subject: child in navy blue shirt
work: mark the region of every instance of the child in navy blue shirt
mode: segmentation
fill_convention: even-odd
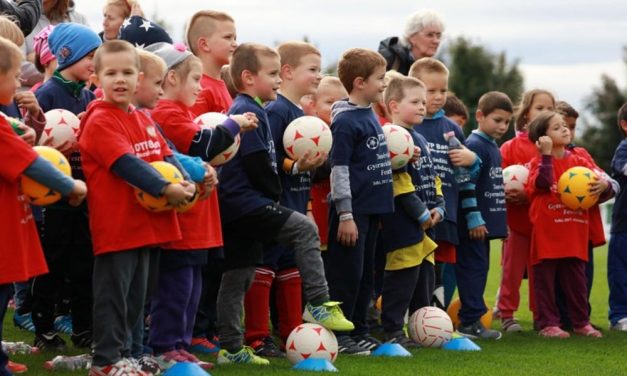
[[[337,101],[332,108],[332,118],[333,146],[330,153],[331,179],[328,250],[325,254],[325,269],[332,299],[340,301],[348,318],[355,323],[355,330],[349,334],[338,334],[339,352],[351,354],[368,354],[381,343],[370,335],[367,320],[367,311],[373,289],[374,255],[380,215],[394,212],[391,163],[385,137],[371,105],[380,101],[385,87],[385,61],[377,52],[356,48],[345,52],[338,64],[338,75],[349,94],[348,99]]]
[[[508,96],[500,92],[488,92],[479,99],[476,115],[478,129],[472,132],[466,141],[468,148],[476,153],[482,162],[479,174],[460,186],[460,202],[461,208],[458,220],[460,243],[457,249],[457,259],[455,270],[461,304],[459,315],[461,323],[457,331],[470,338],[491,339],[498,339],[502,336],[500,332],[483,327],[479,319],[488,311],[483,297],[486,284],[489,265],[490,240],[506,238],[507,232],[505,202],[505,194],[502,175],[502,161],[498,145],[495,140],[503,136],[507,130],[513,113],[513,106]]]

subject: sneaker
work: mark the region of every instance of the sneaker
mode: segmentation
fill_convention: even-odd
[[[318,306],[314,306],[309,303],[306,304],[304,313],[303,314],[303,321],[321,325],[330,330],[337,331],[350,331],[354,330],[354,326],[352,322],[348,321],[345,317],[340,307],[339,308],[340,302],[332,302],[330,301]]]
[[[580,328],[574,328],[573,331],[576,334],[582,336],[597,338],[602,338],[603,334],[598,330],[594,328],[591,324],[589,324],[585,326]]]
[[[557,326],[549,326],[540,330],[538,334],[543,337],[552,338],[569,338],[570,334],[559,327]]]
[[[192,338],[191,345],[189,349],[192,353],[208,354],[216,353],[221,349],[205,337],[200,337],[198,338]]]
[[[154,359],[158,364],[161,370],[165,371],[176,364],[180,362],[189,362],[189,359],[177,350],[171,350],[171,351],[164,353],[154,357]]]
[[[121,359],[116,363],[103,366],[96,366],[92,365],[89,372],[89,376],[147,376],[147,374],[141,371],[138,371],[132,363],[127,359]]]
[[[250,347],[252,347],[256,355],[263,357],[278,358],[283,358],[287,355],[280,350],[276,344],[271,336],[267,336],[261,340],[257,340],[251,343]]]
[[[82,348],[91,348],[92,340],[92,331],[88,330],[77,334],[76,333],[72,333],[70,338],[75,347]]]
[[[134,358],[134,362],[136,363],[136,367],[147,374],[151,374],[155,376],[159,375],[161,373],[161,369],[158,362],[154,359],[152,355],[148,354],[143,354],[138,358]]]
[[[30,312],[23,314],[18,314],[16,311],[13,316],[13,320],[14,324],[17,328],[29,331],[34,333],[35,332],[35,328],[34,324],[32,320],[32,316]]]
[[[6,368],[12,373],[18,374],[21,373],[28,371],[28,367],[26,365],[18,363],[13,362],[9,360],[7,365]]]
[[[251,347],[243,346],[242,349],[235,353],[231,353],[225,349],[221,349],[218,354],[217,361],[218,364],[244,364],[265,365],[269,365],[270,363],[268,360],[255,355],[254,351]]]
[[[386,334],[387,341],[386,339],[386,343],[393,344],[399,344],[405,348],[406,349],[416,349],[421,347],[418,343],[413,340],[405,335],[404,333],[400,333],[396,335],[391,334],[387,335]]]
[[[466,326],[461,326],[457,329],[457,333],[468,338],[473,339],[490,339],[497,340],[502,337],[502,333],[498,331],[490,329],[486,329],[481,323],[480,321],[476,321],[476,322],[470,325]]]
[[[57,316],[54,321],[54,329],[58,332],[69,335],[71,335],[73,331],[71,316],[69,315],[60,315],[62,316]]]
[[[34,346],[38,348],[42,351],[46,351],[63,352],[67,350],[66,346],[66,342],[61,338],[59,334],[53,331],[49,331],[51,332],[35,335]]]
[[[372,352],[373,351],[377,349],[381,344],[381,342],[377,339],[368,334],[364,335],[356,336],[351,337],[356,343],[359,346],[368,350]]]
[[[522,328],[515,318],[503,318],[501,321],[502,326],[502,330],[505,332],[521,332]]]
[[[612,325],[610,323],[610,330],[620,331],[625,332],[627,332],[627,317],[619,320],[616,324]]]
[[[350,355],[364,355],[366,356],[371,354],[371,351],[358,345],[350,336],[337,336],[338,344],[338,352],[343,354]]]
[[[188,352],[184,349],[179,349],[178,352],[190,362],[195,363],[203,369],[207,370],[212,369],[214,367],[213,363],[209,362],[202,361],[194,355]]]

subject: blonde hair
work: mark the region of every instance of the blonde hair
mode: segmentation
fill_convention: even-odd
[[[138,48],[137,51],[139,59],[140,65],[140,71],[144,72],[146,75],[148,71],[157,70],[162,73],[163,77],[168,70],[165,62],[162,58],[151,52]]]
[[[231,98],[235,98],[236,97],[238,93],[237,89],[234,85],[230,69],[230,65],[225,65],[221,67],[220,75],[222,80],[224,81],[228,91]]]
[[[395,77],[390,80],[385,90],[384,95],[384,102],[387,107],[391,101],[401,102],[406,95],[406,90],[407,90],[419,87],[419,88],[426,89],[424,83],[416,78],[410,77],[403,77]]]
[[[25,41],[25,37],[23,33],[19,27],[11,19],[4,15],[0,15],[0,36],[6,38],[18,46],[22,46]]]
[[[274,49],[260,44],[252,43],[244,43],[236,48],[233,54],[230,66],[231,76],[233,81],[233,85],[239,90],[244,89],[241,77],[242,73],[247,70],[256,75],[261,67],[260,57],[279,58],[278,54]]]
[[[94,58],[94,67],[96,74],[100,72],[103,68],[102,63],[102,56],[106,54],[120,53],[123,52],[130,54],[133,57],[134,65],[139,72],[140,68],[140,62],[139,55],[136,48],[128,42],[123,40],[113,40],[111,41],[107,41],[100,46],[96,51]]]
[[[0,74],[5,75],[11,70],[20,65],[23,59],[23,55],[21,49],[14,43],[10,40],[4,37],[0,36],[0,56],[3,56],[4,58],[0,60]]]
[[[346,91],[345,87],[339,79],[338,77],[334,76],[324,76],[321,80],[318,86],[316,93],[312,94],[312,98],[313,100],[317,100],[318,92],[319,92],[324,88],[328,87],[332,87],[340,89],[344,91]],[[348,95],[348,93],[345,94]]]
[[[375,69],[381,67],[385,68],[387,64],[384,58],[378,53],[369,49],[357,48],[353,48],[345,51],[338,63],[338,76],[346,89],[349,93],[353,91],[353,83],[356,78],[360,77],[366,80],[374,73]]]
[[[123,12],[123,18],[128,18],[130,15],[132,8],[132,7],[135,2],[135,0],[107,0],[103,9],[105,9],[109,7],[116,7],[122,10]]]
[[[321,56],[320,51],[313,45],[309,43],[298,41],[288,42],[282,43],[277,47],[277,51],[280,57],[281,61],[281,66],[285,65],[289,65],[293,67],[297,67],[301,64],[301,60],[304,56],[312,54],[319,56]]]
[[[448,76],[449,72],[448,68],[441,62],[433,58],[428,57],[424,57],[416,61],[411,65],[408,76],[420,79],[423,74],[435,73],[444,74]]]
[[[553,95],[549,91],[542,89],[533,89],[523,93],[520,104],[517,106],[515,116],[515,126],[518,131],[522,130],[525,126],[528,121],[526,118],[531,109],[531,107],[536,96],[541,94],[545,94],[549,96],[555,106],[555,99]]]
[[[216,26],[216,22],[223,21],[229,21],[234,23],[234,19],[226,13],[217,11],[207,10],[202,10],[195,13],[191,18],[186,29],[185,38],[186,42],[192,53],[196,54],[198,53],[197,48],[198,39],[202,37],[210,37],[215,32]]]

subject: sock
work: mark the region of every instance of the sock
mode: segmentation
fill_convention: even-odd
[[[279,271],[276,280],[276,303],[279,319],[279,335],[284,344],[292,330],[302,323],[302,314],[303,308],[301,286],[302,283],[300,274],[297,268],[290,268]]]
[[[269,308],[270,291],[275,275],[274,271],[266,267],[256,267],[255,277],[250,288],[246,293],[244,305],[245,311],[245,343],[250,344],[253,342],[264,338],[270,335],[269,322],[270,317]]]

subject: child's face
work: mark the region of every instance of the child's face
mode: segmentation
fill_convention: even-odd
[[[187,76],[181,83],[178,94],[177,99],[182,103],[189,107],[191,107],[196,101],[197,97],[200,92],[201,88],[200,82],[202,75],[202,65],[198,62],[193,63],[189,72]]]
[[[235,26],[233,22],[227,20],[225,21],[215,21],[215,31],[208,37],[206,42],[209,49],[209,52],[215,63],[221,66],[229,64],[230,60],[237,45],[236,38],[237,38]]]
[[[300,99],[299,103],[305,115],[310,116],[315,116],[315,100],[313,96],[314,95],[305,95]]]
[[[322,77],[320,73],[321,69],[321,59],[319,55],[315,54],[309,54],[304,56],[300,59],[300,63],[297,67],[293,68],[292,77],[296,88],[302,95],[315,94]]]
[[[108,53],[101,56],[102,67],[97,74],[98,81],[104,93],[104,100],[113,104],[125,111],[126,111],[133,98],[140,76],[139,70],[136,66],[136,62],[131,54],[123,52],[117,52],[113,53]]]
[[[446,101],[448,89],[448,74],[433,72],[431,73],[425,73],[421,75],[420,79],[425,85],[427,89],[426,99],[427,103],[427,115],[432,116],[438,112],[444,105]]]
[[[150,67],[145,70],[143,79],[139,82],[135,96],[135,100],[138,106],[149,109],[153,109],[159,99],[163,94],[162,86],[165,73],[160,67]]]
[[[331,108],[334,103],[339,100],[348,96],[348,94],[344,88],[339,86],[333,85],[324,85],[319,87],[316,95],[315,106],[315,114],[327,124],[331,124]]]
[[[462,128],[464,127],[467,121],[467,119],[465,116],[459,115],[454,114],[454,115],[447,116],[447,117]]]
[[[420,87],[416,87],[408,89],[404,89],[404,98],[399,102],[396,110],[393,114],[393,119],[400,122],[402,126],[410,126],[420,124],[423,120],[426,114],[426,93],[424,89]]]
[[[529,110],[526,116],[527,123],[530,123],[537,115],[543,111],[550,111],[554,110],[554,104],[553,100],[549,95],[542,93],[535,95],[532,102]]]
[[[108,6],[104,8],[103,21],[103,26],[104,36],[106,40],[112,40],[117,38],[119,31],[121,26],[124,21],[124,11],[117,6]]]
[[[5,75],[0,75],[0,105],[8,105],[12,103],[14,95],[16,91],[21,85],[20,79],[21,73],[20,64],[16,63],[13,68],[7,71]]]
[[[91,76],[94,72],[94,64],[93,59],[96,51],[92,51],[92,52],[84,57],[76,63],[69,67],[63,70],[63,73],[68,79],[79,82],[87,82]]]
[[[563,119],[566,125],[569,130],[571,137],[571,143],[573,142],[576,136],[576,126],[577,118],[569,116],[564,116]]]
[[[555,115],[550,119],[548,128],[545,135],[550,137],[552,141],[554,146],[565,146],[569,144],[571,139],[570,131],[569,130],[561,115]]]
[[[507,131],[512,117],[512,113],[501,109],[497,109],[485,116],[481,110],[477,110],[476,117],[479,129],[494,139],[500,139]]]
[[[278,90],[282,81],[279,76],[280,70],[280,60],[278,56],[274,57],[260,56],[260,68],[257,73],[252,75],[253,81],[252,89],[253,89],[255,95],[259,97],[263,102],[276,100]]]
[[[385,76],[385,66],[378,66],[371,75],[367,77],[362,88],[363,98],[366,102],[374,103],[382,101],[382,95],[386,87]]]

